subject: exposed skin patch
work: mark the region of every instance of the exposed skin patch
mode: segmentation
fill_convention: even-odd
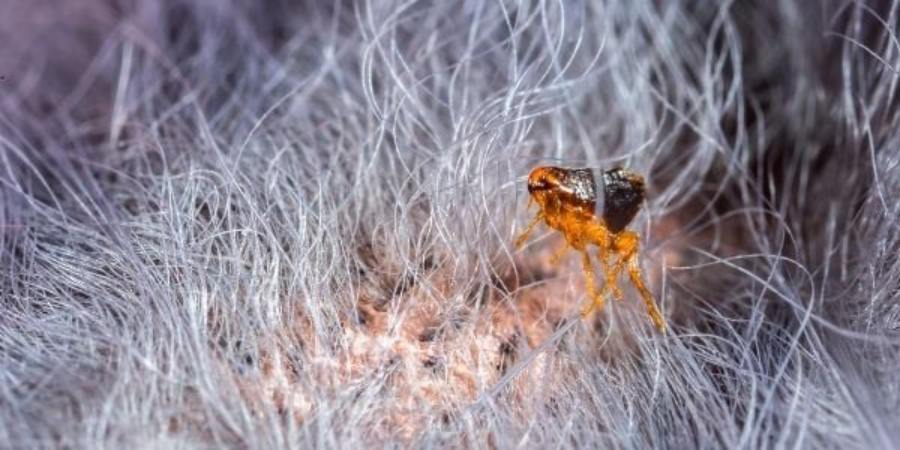
[[[544,274],[541,281],[525,290],[510,280],[508,290],[493,285],[486,301],[477,305],[465,303],[454,305],[439,301],[454,292],[447,270],[438,267],[423,273],[411,287],[398,295],[391,308],[375,308],[365,286],[356,286],[357,310],[343,319],[341,346],[329,357],[317,346],[311,323],[300,315],[285,328],[277,330],[261,346],[265,349],[253,364],[255,369],[237,377],[242,394],[261,418],[268,411],[279,417],[290,417],[300,424],[313,416],[333,399],[314,396],[310,385],[336,394],[375,382],[382,383],[383,394],[394,399],[391,407],[372,412],[378,419],[372,434],[374,440],[397,436],[409,442],[430,424],[452,417],[496,382],[526,353],[546,340],[566,318],[571,300],[571,276],[549,265],[546,258],[527,258],[517,262],[517,270]],[[518,416],[522,421],[535,412],[546,397],[535,398],[534,386],[556,387],[566,380],[565,359],[555,351],[540,356],[510,383],[507,400],[519,404]],[[562,375],[547,379],[548,369]],[[456,316],[462,317],[456,326],[452,322]]]
[[[528,187],[531,202],[536,202],[540,209],[531,222],[515,241],[517,248],[522,246],[536,226],[543,222],[549,227],[562,232],[566,242],[552,259],[558,262],[570,247],[581,254],[586,289],[593,300],[582,308],[582,315],[586,316],[604,306],[604,295],[608,289],[616,299],[621,299],[623,295],[616,281],[622,272],[626,271],[632,283],[641,295],[653,323],[662,332],[666,329],[665,321],[643,279],[638,259],[640,239],[636,233],[625,228],[633,219],[639,210],[645,191],[643,178],[638,174],[619,168],[608,170],[602,174],[602,198],[596,187],[592,171],[585,169],[573,169],[553,167],[536,167],[529,176]],[[598,256],[605,283],[599,290],[596,286],[594,264],[588,251],[590,244],[598,246]],[[601,198],[603,202],[598,218],[598,202]]]

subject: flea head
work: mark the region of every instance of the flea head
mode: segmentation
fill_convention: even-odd
[[[560,189],[565,180],[567,169],[545,166],[534,168],[528,178],[528,191],[533,196],[542,193],[547,193],[561,190]]]
[[[543,166],[534,169],[529,176],[528,185],[529,194],[536,203],[546,212],[565,210],[588,214],[593,214],[596,201],[596,190],[594,184],[594,179],[592,171],[588,169],[577,169]]]

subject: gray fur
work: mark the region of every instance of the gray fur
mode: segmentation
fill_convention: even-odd
[[[7,1],[0,28],[0,446],[12,448],[244,448],[400,446],[667,448],[890,448],[900,440],[898,202],[900,169],[898,5],[894,2],[808,1],[374,1]],[[645,269],[671,326],[668,335],[656,334],[632,290],[624,302],[611,302],[596,321],[534,322],[550,329],[545,339],[525,340],[524,302],[556,301],[575,310],[584,298],[576,260],[541,269],[552,233],[517,252],[510,242],[528,219],[523,179],[534,164],[628,168],[647,175],[649,202],[632,226],[643,235]]]

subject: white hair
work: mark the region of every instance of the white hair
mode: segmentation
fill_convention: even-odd
[[[13,0],[0,26],[0,316],[0,441],[11,447],[320,447],[401,446],[667,448],[886,448],[900,441],[895,411],[900,410],[897,197],[900,192],[900,129],[896,104],[900,51],[896,2],[530,0],[302,2],[265,1],[51,2]],[[632,227],[642,235],[642,266],[670,326],[665,334],[655,331],[633,289],[589,320],[576,317],[586,297],[577,258],[549,264],[557,234],[545,228],[520,250],[511,241],[529,220],[523,176],[539,164],[593,167],[625,166],[646,176],[650,199]]]

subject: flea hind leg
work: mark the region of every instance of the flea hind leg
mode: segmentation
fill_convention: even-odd
[[[661,332],[665,330],[666,326],[665,320],[659,310],[651,293],[644,283],[638,259],[638,236],[632,232],[626,232],[629,234],[618,241],[622,245],[619,250],[622,254],[622,261],[626,261],[628,266],[628,273],[631,281],[640,294],[644,302],[653,323]]]

